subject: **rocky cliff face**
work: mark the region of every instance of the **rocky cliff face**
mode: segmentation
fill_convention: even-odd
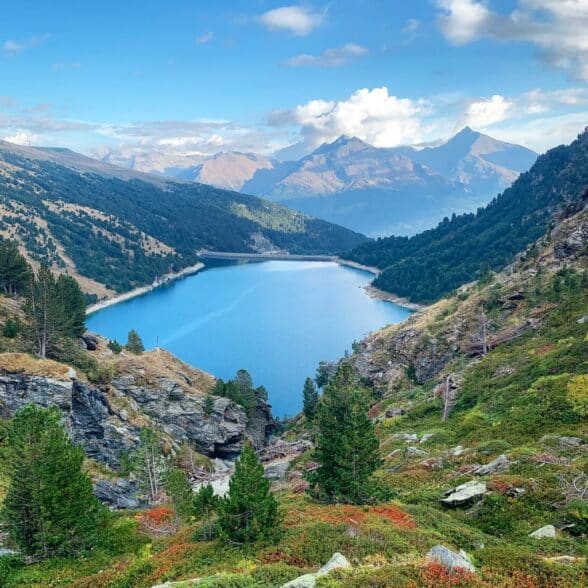
[[[265,443],[273,425],[270,408],[266,403],[260,404],[250,420],[241,406],[226,398],[215,398],[210,414],[206,414],[203,395],[188,394],[177,380],[164,377],[146,383],[138,374],[118,375],[108,386],[99,387],[78,380],[72,370],[66,379],[23,373],[10,373],[0,374],[0,416],[7,419],[29,402],[44,406],[56,406],[63,412],[65,424],[74,441],[82,447],[88,456],[116,469],[119,464],[121,455],[135,448],[138,443],[140,428],[152,427],[168,437],[173,452],[183,443],[188,443],[196,450],[210,457],[234,458],[240,453],[246,436],[260,449]]]

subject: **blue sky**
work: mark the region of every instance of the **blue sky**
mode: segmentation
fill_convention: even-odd
[[[80,2],[60,0],[21,0],[3,6],[0,24],[0,136],[21,143],[62,145],[96,155],[111,150],[122,158],[134,155],[170,162],[201,157],[224,149],[270,153],[294,144],[289,153],[296,156],[342,134],[353,134],[379,146],[422,143],[446,138],[465,124],[506,140],[521,143],[540,151],[571,138],[588,122],[588,0],[334,0],[327,2],[294,3],[259,0],[214,2],[167,0]]]

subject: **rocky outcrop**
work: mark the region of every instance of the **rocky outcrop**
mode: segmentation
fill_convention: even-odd
[[[94,493],[98,498],[102,502],[113,509],[135,509],[140,507],[141,503],[137,497],[139,493],[139,488],[137,482],[123,479],[119,479],[115,481],[100,480],[94,484]]]
[[[45,407],[56,406],[61,410],[64,416],[64,423],[73,440],[83,448],[87,455],[112,467],[118,467],[121,452],[130,450],[138,443],[138,430],[120,419],[112,410],[106,395],[100,389],[75,380],[61,380],[19,373],[0,375],[0,417],[9,418],[20,409],[30,403]]]
[[[187,442],[199,452],[211,457],[234,458],[240,453],[246,437],[250,437],[258,449],[265,444],[273,425],[270,407],[265,403],[259,403],[253,418],[249,420],[243,408],[227,398],[214,398],[212,409],[207,415],[204,395],[189,394],[176,380],[162,377],[153,382],[142,382],[140,376],[130,375],[116,377],[109,386],[99,387],[77,380],[72,370],[70,378],[57,379],[23,373],[8,373],[0,376],[0,417],[7,418],[30,402],[45,407],[53,405],[58,407],[64,415],[64,423],[73,440],[83,448],[87,455],[114,468],[118,467],[121,454],[132,450],[137,444],[141,427],[151,426],[168,435],[173,448]]]

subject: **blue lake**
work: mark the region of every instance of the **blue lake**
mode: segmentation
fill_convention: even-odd
[[[320,360],[338,360],[352,344],[372,330],[404,320],[411,312],[395,304],[370,298],[362,288],[374,277],[369,273],[328,262],[266,261],[257,263],[227,264],[212,267],[136,298],[104,309],[88,317],[88,329],[124,343],[129,329],[136,328],[148,349],[160,345],[190,364],[224,379],[233,377],[237,369],[244,368],[250,372],[256,385],[265,385],[276,416],[295,415],[301,408],[301,393],[305,377],[313,375]]]

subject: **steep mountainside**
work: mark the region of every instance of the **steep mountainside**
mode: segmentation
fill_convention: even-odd
[[[238,191],[242,191],[244,184],[254,176],[258,170],[274,169],[276,162],[259,155],[234,152],[222,152],[193,167],[167,171],[168,175],[183,179],[211,185],[216,187]]]
[[[543,234],[558,212],[567,206],[579,207],[588,190],[588,128],[571,145],[558,147],[541,156],[529,171],[521,175],[514,184],[477,213],[446,219],[435,228],[410,238],[392,237],[381,239],[361,246],[349,254],[349,258],[357,262],[378,267],[383,270],[374,283],[378,287],[419,302],[429,302],[478,276],[488,269],[497,270],[509,263],[514,255]]]
[[[523,172],[529,169],[538,157],[536,153],[524,147],[503,142],[466,127],[445,143],[436,147],[429,147],[419,150],[412,148],[400,150],[408,157],[434,170],[445,177],[465,185],[473,193],[497,193],[509,185]]]
[[[16,239],[30,259],[49,262],[58,268],[68,268],[71,273],[82,277],[82,285],[87,291],[102,295],[152,282],[156,276],[194,264],[199,248],[241,252],[258,251],[260,247],[285,250],[295,253],[333,253],[347,249],[364,241],[364,237],[348,230],[256,198],[188,182],[173,182],[161,177],[151,176],[104,164],[69,151],[18,147],[4,142],[0,146],[0,231],[3,236]]]

